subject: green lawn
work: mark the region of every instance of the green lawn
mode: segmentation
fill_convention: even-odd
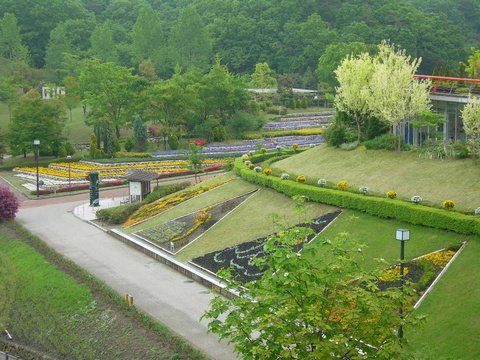
[[[292,176],[301,174],[306,175],[308,180],[314,183],[320,178],[324,178],[332,184],[336,184],[339,180],[346,180],[352,189],[357,190],[359,186],[368,186],[370,193],[382,196],[389,190],[395,190],[398,194],[398,198],[408,200],[414,195],[420,195],[426,205],[439,206],[445,199],[453,199],[458,210],[472,213],[474,209],[480,206],[480,182],[475,180],[480,178],[480,166],[473,159],[449,159],[441,160],[420,158],[416,152],[391,152],[376,150],[366,150],[361,147],[352,151],[343,151],[322,145],[273,164],[271,168],[279,172],[287,172]]]
[[[0,329],[7,329],[14,337],[16,342],[46,353],[56,358],[71,359],[172,359],[176,357],[188,359],[205,359],[205,357],[174,335],[162,325],[146,318],[134,309],[127,308],[117,294],[95,279],[49,249],[40,241],[14,223],[3,223],[0,229]]]
[[[465,240],[471,239],[471,237],[454,233],[431,228],[414,225],[389,219],[382,219],[355,211],[349,210],[344,210],[342,214],[320,235],[333,240],[337,234],[345,232],[366,246],[363,250],[363,266],[367,269],[371,269],[376,266],[382,268],[386,266],[374,261],[375,258],[382,258],[386,260],[388,264],[392,264],[398,261],[400,248],[399,241],[395,240],[395,230],[401,228],[406,228],[410,230],[410,241],[407,242],[405,248],[405,259],[412,259],[430,252],[451,246],[459,245]]]
[[[281,230],[281,226],[292,226],[304,221],[304,216],[294,210],[294,204],[293,200],[270,189],[262,188],[256,193],[208,231],[199,239],[195,242],[191,244],[179,253],[178,258],[183,261],[189,260],[207,253],[219,250],[245,242],[260,238]],[[312,203],[308,203],[306,207],[306,216],[309,218],[315,218],[325,214],[336,210],[337,209],[327,205]],[[274,222],[272,215],[278,216],[279,223]]]
[[[411,331],[407,328],[405,334],[410,343],[407,348],[417,359],[456,360],[472,360],[480,358],[480,265],[479,257],[480,251],[480,238],[478,237],[471,241],[427,297],[418,310],[419,313],[427,315],[427,319],[424,327]]]

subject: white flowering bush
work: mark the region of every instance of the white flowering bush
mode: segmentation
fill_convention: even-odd
[[[368,193],[368,187],[364,186],[360,186],[359,188],[359,192],[365,195],[366,194]]]
[[[474,212],[475,214],[476,215],[480,215],[480,207],[479,207],[477,208],[476,208]]]
[[[289,175],[288,173],[282,173],[281,175],[281,179],[284,180],[288,180],[290,176]]]
[[[418,204],[422,202],[422,198],[420,196],[416,195],[414,196],[412,196],[411,201],[416,204]]]
[[[247,165],[247,166],[253,163],[249,160],[247,160],[246,162],[245,160],[245,165]]]
[[[318,185],[323,187],[323,185],[324,187],[327,183],[326,179],[319,179],[317,183]]]
[[[261,170],[263,169],[259,166],[256,166],[254,169],[254,171],[259,172],[263,171]]]

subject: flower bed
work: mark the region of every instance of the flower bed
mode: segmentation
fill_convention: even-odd
[[[263,273],[257,266],[251,264],[250,260],[254,258],[264,256],[264,245],[267,237],[263,237],[249,242],[244,243],[218,251],[209,253],[203,256],[195,258],[191,262],[196,265],[205,269],[213,273],[217,273],[221,269],[227,268],[231,266],[234,268],[233,275],[242,282],[249,282],[259,279]],[[311,228],[317,235],[340,214],[339,210],[314,219],[310,224],[301,224],[297,225]],[[306,241],[311,241],[315,235],[311,235]],[[303,243],[299,245],[299,251],[303,245]]]
[[[203,186],[197,188],[186,190],[168,197],[160,199],[152,203],[143,206],[137,211],[125,222],[123,226],[128,227],[138,223],[144,220],[159,214],[169,209],[174,206],[212,189],[231,181],[231,179],[213,183],[209,185]]]
[[[250,192],[223,202],[173,220],[135,233],[138,236],[172,253],[177,252],[201,235],[229,212],[238,206],[250,196],[254,192]]]

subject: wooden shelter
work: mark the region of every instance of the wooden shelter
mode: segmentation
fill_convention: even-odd
[[[151,181],[158,179],[158,174],[153,172],[137,170],[131,170],[123,177],[128,180],[129,184],[129,199],[130,203],[131,203],[143,200],[151,191]]]

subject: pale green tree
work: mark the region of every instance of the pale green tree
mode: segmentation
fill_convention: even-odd
[[[62,68],[67,54],[72,53],[73,49],[69,39],[68,39],[66,30],[64,26],[59,25],[50,32],[50,37],[46,51],[45,60],[45,66],[50,69],[59,70]]]
[[[102,62],[117,62],[118,58],[116,47],[113,38],[113,32],[109,22],[105,22],[105,23],[97,25],[92,33],[90,40],[91,42],[91,46],[90,51],[92,56],[98,59]]]
[[[429,92],[431,85],[431,81],[418,80],[413,77],[420,65],[421,59],[413,59],[406,54],[404,50],[396,49],[394,45],[383,41],[378,47],[379,53],[373,58],[373,71],[372,76],[369,82],[369,91],[364,93],[368,100],[367,103],[372,115],[391,126],[398,137],[397,150],[400,150],[402,132],[401,127],[402,122],[410,119],[416,115],[429,110],[430,106]]]
[[[462,111],[463,124],[465,132],[467,136],[467,145],[471,154],[475,156],[480,157],[480,100],[477,98],[471,98],[471,101],[466,105]]]
[[[151,59],[156,63],[161,61],[161,54],[165,53],[167,45],[162,23],[158,15],[149,5],[145,5],[141,9],[131,33],[133,51],[136,62],[139,63],[146,59]]]
[[[205,70],[207,67],[212,56],[212,48],[211,41],[204,25],[197,11],[192,7],[186,7],[180,14],[170,33],[169,42],[169,48],[173,64],[179,64],[183,70],[187,70],[194,66]]]
[[[467,64],[461,62],[461,63],[465,68],[465,70],[469,76],[469,77],[474,78],[478,78],[480,74],[480,50],[478,50],[473,47],[470,49],[471,53],[467,61]]]
[[[417,323],[411,311],[412,305],[403,306],[405,317],[398,316],[397,310],[401,304],[410,304],[412,292],[410,283],[405,285],[402,292],[401,288],[378,289],[378,273],[363,271],[359,264],[361,246],[344,234],[332,240],[316,239],[316,247],[305,245],[302,252],[297,252],[299,243],[312,234],[312,229],[297,227],[282,231],[268,239],[264,245],[265,257],[249,260],[265,272],[263,277],[256,281],[241,284],[226,272],[219,274],[228,278],[227,286],[239,295],[228,299],[218,296],[212,300],[210,308],[203,317],[209,319],[209,330],[232,342],[237,352],[245,359],[364,359],[369,358],[398,359],[402,358],[401,340],[397,337],[396,331],[400,325]]]
[[[4,57],[11,60],[16,60],[24,62],[28,62],[28,51],[27,46],[23,45],[21,37],[19,28],[17,24],[17,19],[14,14],[9,13],[5,13],[0,21],[0,56]]]
[[[337,109],[351,115],[355,121],[357,128],[357,140],[361,141],[361,127],[363,119],[371,112],[368,102],[369,83],[372,77],[374,69],[372,59],[368,53],[364,53],[358,56],[347,56],[341,63],[335,72],[339,85],[336,89],[335,104]]]
[[[267,62],[264,62],[255,64],[255,71],[252,75],[250,85],[254,88],[277,88],[277,81],[275,77],[274,73]]]

